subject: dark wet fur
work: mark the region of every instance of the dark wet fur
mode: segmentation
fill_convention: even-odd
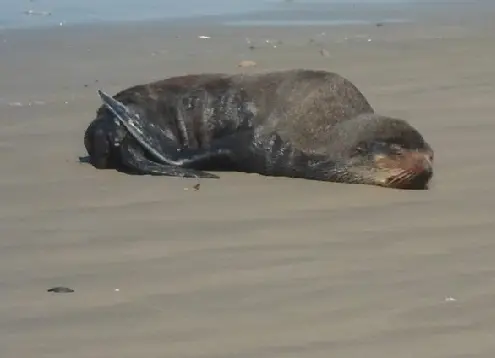
[[[385,138],[400,137],[418,148],[427,146],[421,135],[404,121],[378,116],[361,92],[349,81],[335,73],[313,70],[290,70],[246,75],[203,74],[174,77],[148,84],[133,86],[118,93],[113,97],[139,114],[138,124],[160,153],[174,161],[185,161],[180,170],[156,162],[124,131],[116,127],[110,111],[103,105],[98,109],[96,118],[89,126],[85,134],[85,144],[92,164],[98,168],[113,168],[131,173],[196,177],[217,177],[203,170],[253,172],[265,175],[294,177],[341,182],[358,182],[346,170],[348,156],[358,142],[368,141],[381,136]],[[115,140],[123,144],[114,147]],[[153,170],[147,169],[159,165]]]

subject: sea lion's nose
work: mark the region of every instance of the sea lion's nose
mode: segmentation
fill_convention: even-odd
[[[416,151],[414,152],[410,152],[406,161],[405,165],[406,169],[411,170],[417,172],[432,172],[433,168],[433,155],[427,151],[427,153],[423,152]]]
[[[431,153],[425,153],[417,160],[419,161],[423,171],[430,172],[434,171],[433,170],[433,157]]]
[[[425,167],[430,171],[432,171],[433,167],[433,155],[429,154],[425,156]]]

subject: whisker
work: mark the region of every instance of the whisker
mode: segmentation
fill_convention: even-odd
[[[403,171],[391,179],[388,184],[391,185],[401,184],[412,178],[415,174],[412,172],[408,170],[403,170]]]
[[[406,171],[401,171],[401,172],[388,179],[387,184],[393,184],[400,178],[406,174]]]

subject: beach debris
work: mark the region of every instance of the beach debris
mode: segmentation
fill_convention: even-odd
[[[54,287],[47,290],[47,292],[60,293],[71,293],[76,292],[72,289],[67,287],[60,286],[56,286],[58,287]]]
[[[310,37],[308,41],[309,41],[310,44],[314,44],[320,46],[322,46],[324,39],[321,38],[326,36],[326,33],[324,32],[320,32],[322,33],[315,34],[314,36]]]
[[[453,302],[457,301],[455,298],[451,297],[447,297],[443,300],[445,300],[445,302]]]
[[[23,107],[27,106],[29,107],[37,105],[45,105],[46,103],[47,102],[36,100],[34,101],[30,101],[26,103],[20,102],[14,101],[16,102],[9,102],[7,105],[11,107]]]
[[[325,57],[329,57],[331,56],[329,51],[328,51],[325,49],[320,49],[320,51],[319,51],[322,56]]]
[[[250,38],[246,38],[246,40],[245,38],[246,42],[249,46],[248,48],[251,50],[254,50],[255,48],[255,47],[253,43]]]
[[[153,56],[155,56],[165,54],[169,51],[166,50],[158,50],[154,51],[150,54]]]
[[[51,16],[52,14],[51,12],[47,11],[41,11],[31,10],[27,10],[23,12],[23,13],[27,15],[40,16]]]
[[[277,46],[282,44],[284,43],[280,40],[266,39],[265,38],[265,43],[267,43],[267,44],[272,46],[273,48],[277,48]]]
[[[117,288],[113,290],[116,292],[119,292],[120,290],[121,289]]]
[[[316,41],[315,39],[311,38],[308,40],[308,44],[311,45],[317,46],[320,47],[324,46],[324,43],[321,41]]]
[[[200,188],[200,183],[198,183],[196,184],[192,187],[194,191],[198,191]],[[183,190],[185,191],[189,191],[190,188],[186,187],[184,187]]]
[[[202,35],[197,37],[200,39],[209,39],[212,37],[208,36],[206,36]]]
[[[262,42],[273,48],[277,48],[278,46],[283,45],[283,41],[281,40],[270,39],[268,38],[269,39],[259,40]],[[262,47],[262,45],[258,46],[257,44],[255,47],[255,42],[249,38],[245,38],[245,40],[250,50],[255,50],[253,49]]]
[[[244,60],[238,63],[237,67],[244,68],[249,67],[253,67],[257,65],[258,64],[254,61],[250,60]]]

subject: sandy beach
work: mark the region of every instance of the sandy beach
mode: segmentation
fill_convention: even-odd
[[[200,25],[166,25],[154,22],[28,30],[5,30],[0,33],[0,346],[1,358],[245,358],[318,357],[415,358],[493,357],[495,353],[495,240],[494,140],[495,136],[495,29],[485,11],[418,23],[327,27],[227,27]],[[196,180],[160,177],[132,176],[110,171],[99,171],[77,159],[85,154],[82,135],[100,103],[96,89],[114,93],[130,85],[185,73],[259,71],[304,67],[335,71],[351,80],[363,91],[377,112],[406,119],[420,130],[435,150],[435,175],[429,191],[401,191],[361,185],[348,185],[235,173],[220,173],[220,180],[202,180],[200,190],[193,190]],[[69,294],[47,293],[48,287],[65,286],[76,290]],[[237,68],[241,60],[256,61],[257,67]]]

